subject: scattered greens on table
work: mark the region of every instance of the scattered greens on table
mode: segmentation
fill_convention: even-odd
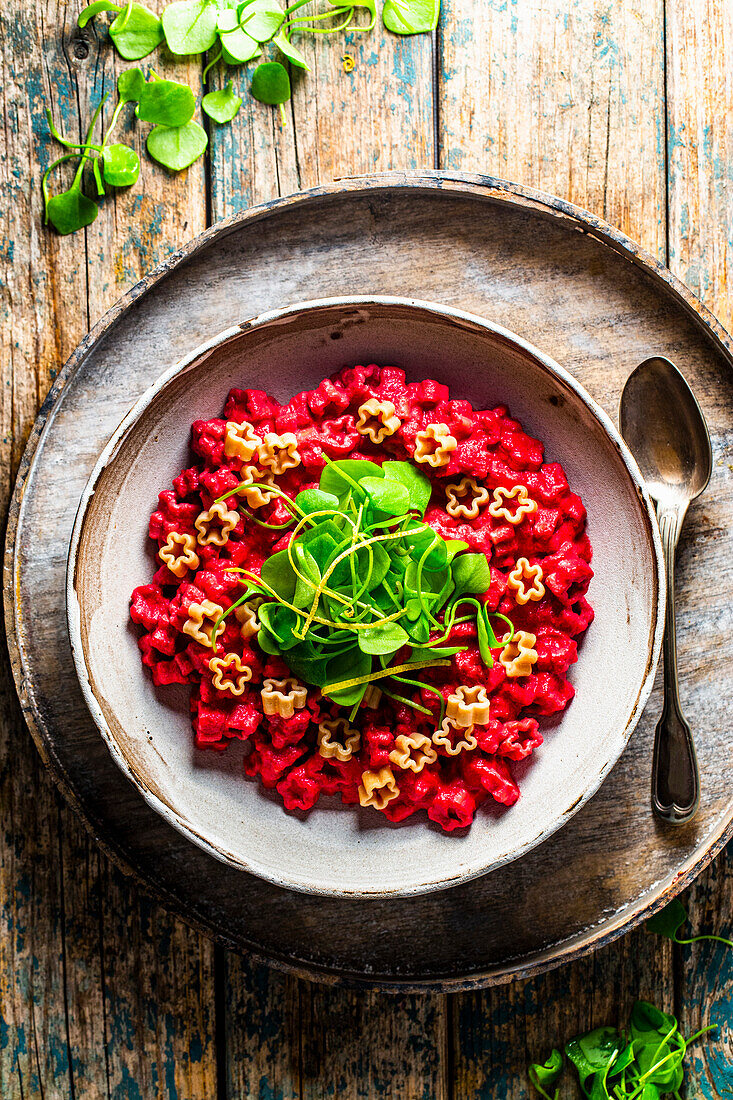
[[[310,14],[305,10],[312,0],[297,0],[283,9],[278,0],[176,0],[165,8],[160,18],[140,3],[117,4],[107,0],[96,0],[83,9],[77,21],[81,29],[102,12],[114,14],[108,33],[117,52],[126,61],[142,60],[162,44],[176,56],[209,55],[203,73],[204,82],[212,66],[236,67],[262,57],[263,51],[272,48],[277,57],[260,60],[252,75],[250,90],[255,99],[279,109],[283,125],[287,124],[284,105],[291,97],[291,81],[288,66],[309,70],[305,56],[292,40],[296,35],[372,31],[377,21],[377,0],[326,0],[326,9]],[[118,81],[118,102],[106,133],[99,144],[93,142],[94,130],[107,96],[98,104],[84,142],[74,143],[59,133],[47,111],[51,135],[68,150],[48,167],[43,175],[44,219],[61,234],[69,234],[94,222],[100,207],[82,190],[85,165],[91,165],[97,197],[105,195],[105,186],[126,187],[136,183],[140,168],[137,152],[122,143],[110,144],[110,137],[123,106],[135,102],[137,119],[154,124],[145,142],[150,157],[174,173],[188,167],[203,154],[209,141],[205,129],[193,118],[197,101],[188,85],[151,74],[147,82],[140,68],[123,71]],[[385,27],[399,36],[434,31],[440,14],[440,0],[384,0],[382,15]],[[202,95],[202,112],[220,126],[233,121],[243,103],[228,80],[224,88]],[[48,186],[49,176],[58,166],[72,160],[79,161],[69,190],[51,196]]]
[[[565,1047],[565,1055],[575,1068],[582,1092],[589,1100],[658,1100],[662,1097],[673,1096],[678,1100],[683,1080],[685,1055],[691,1044],[717,1025],[709,1025],[687,1038],[682,1035],[675,1017],[644,1001],[637,1001],[633,1008],[627,1032],[608,1026],[595,1029],[568,1042]],[[680,939],[679,930],[689,917],[680,899],[675,899],[646,922],[647,931],[665,936],[676,943],[686,945],[702,941],[716,941],[733,948],[733,940],[709,934]],[[533,1087],[547,1100],[561,1100],[559,1082],[566,1063],[560,1050],[554,1048],[545,1062],[529,1064],[528,1074]]]
[[[490,618],[503,620],[513,637],[511,620],[490,611],[476,596],[487,592],[491,573],[484,553],[469,553],[466,542],[444,539],[421,520],[431,496],[431,481],[408,462],[387,461],[381,466],[366,460],[349,459],[333,462],[327,459],[318,488],[304,490],[293,499],[273,488],[292,517],[281,524],[266,524],[247,511],[250,521],[290,534],[289,546],[266,559],[259,576],[238,568],[245,591],[215,626],[247,599],[260,598],[258,643],[266,653],[281,656],[296,677],[319,688],[324,695],[355,713],[370,683],[376,683],[386,696],[431,716],[431,709],[406,697],[416,688],[435,694],[442,722],[445,707],[439,689],[414,679],[419,669],[450,666],[450,657],[468,647],[446,645],[455,623],[475,621],[481,657],[487,666],[494,664],[491,650],[499,645]],[[231,502],[242,485],[218,499]]]

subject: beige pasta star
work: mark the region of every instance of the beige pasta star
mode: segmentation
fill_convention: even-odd
[[[484,686],[478,685],[467,686],[462,684],[447,698],[446,713],[448,718],[453,720],[457,726],[466,728],[475,725],[484,725],[489,722],[490,712],[490,703]]]
[[[528,602],[541,600],[545,593],[545,588],[542,582],[543,572],[539,564],[532,566],[526,558],[522,557],[517,560],[515,567],[509,574],[507,581],[508,588],[514,593],[514,597],[517,604],[524,605]],[[530,587],[525,583],[529,580],[533,581]]]
[[[173,531],[168,534],[165,544],[159,549],[159,558],[177,578],[182,579],[188,569],[196,570],[201,562],[196,551],[196,539],[189,533],[180,533]]]
[[[426,429],[417,433],[414,454],[415,461],[436,468],[447,465],[450,460],[450,455],[458,445],[455,437],[451,435],[447,425],[440,423],[428,425]]]
[[[327,759],[336,759],[340,762],[347,762],[359,748],[361,736],[359,731],[349,726],[348,722],[344,718],[324,719],[318,725],[317,743],[320,755]]]
[[[244,665],[239,655],[232,653],[228,653],[223,657],[214,657],[210,659],[208,666],[213,675],[213,685],[216,690],[228,691],[235,696],[241,696],[244,692],[246,683],[252,679],[252,669],[248,666]],[[233,669],[236,674],[234,677],[229,676],[225,677],[224,672]]]
[[[241,475],[241,482],[236,494],[243,496],[250,508],[260,508],[270,502],[276,494],[272,490],[275,485],[273,474],[270,470],[264,473],[257,467],[253,465],[249,465],[242,468]]]
[[[361,780],[358,790],[360,805],[364,807],[371,806],[378,810],[383,810],[389,802],[400,795],[392,769],[385,766],[376,771],[367,770],[362,773]]]
[[[273,475],[280,475],[288,469],[297,467],[301,462],[301,457],[297,449],[297,437],[292,433],[285,433],[281,435],[274,433],[267,433],[259,450],[260,465],[269,468]]]
[[[451,756],[456,756],[465,751],[471,751],[477,747],[477,740],[473,733],[474,725],[463,726],[450,717],[446,717],[443,721],[439,730],[435,731],[432,737],[433,744],[440,746]]]
[[[475,519],[479,514],[480,509],[489,501],[489,491],[483,486],[479,486],[475,479],[469,476],[464,476],[460,482],[446,485],[446,495],[447,499],[446,510],[451,517],[456,518]]]
[[[245,602],[235,608],[234,614],[240,627],[240,634],[243,640],[247,640],[256,635],[260,628],[260,623],[257,617],[256,610],[252,604]]]
[[[395,740],[395,747],[389,754],[390,761],[403,770],[410,770],[417,774],[422,771],[426,764],[433,764],[437,759],[437,755],[430,738],[420,733],[400,734]]]
[[[232,421],[227,421],[224,448],[225,456],[229,458],[235,457],[241,459],[245,463],[250,462],[262,443],[261,437],[257,435],[252,424],[246,421],[239,423]]]
[[[236,527],[240,517],[239,512],[228,509],[224,500],[214,504],[206,511],[201,512],[193,523],[198,533],[197,538],[200,545],[213,545],[220,547],[228,543],[230,532]]]
[[[390,401],[371,398],[359,406],[356,427],[360,434],[367,435],[374,444],[381,444],[384,438],[391,436],[398,430],[401,424],[400,418],[395,415],[395,405]]]
[[[205,598],[201,603],[191,603],[188,609],[188,618],[181,629],[202,645],[213,649],[214,641],[214,628],[217,621],[223,614],[223,607]],[[225,622],[222,621],[216,629],[216,638],[225,631]]]
[[[305,707],[307,700],[307,689],[294,678],[277,679],[267,678],[263,683],[261,694],[264,714],[269,716],[276,715],[285,718],[293,717],[294,711]]]
[[[529,497],[526,487],[522,485],[516,485],[511,489],[500,486],[493,490],[493,500],[489,507],[489,514],[495,519],[504,519],[508,524],[515,525],[521,523],[524,517],[537,511],[537,502]],[[514,511],[507,507],[508,501],[516,501],[517,506]]]
[[[506,671],[507,677],[516,678],[531,675],[532,667],[538,660],[538,655],[535,649],[536,638],[534,634],[520,630],[515,633],[511,642],[509,632],[502,639],[503,648],[499,657],[499,661]]]

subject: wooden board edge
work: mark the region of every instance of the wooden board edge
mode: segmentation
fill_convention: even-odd
[[[3,598],[7,648],[22,712],[41,758],[63,795],[101,849],[126,875],[183,921],[230,950],[246,951],[253,959],[304,979],[384,992],[455,992],[475,990],[534,976],[590,954],[634,928],[689,885],[733,837],[733,818],[723,824],[718,834],[656,898],[632,912],[622,914],[605,933],[578,942],[577,937],[557,953],[542,953],[535,962],[516,960],[494,970],[462,976],[430,979],[391,979],[383,975],[371,978],[293,961],[285,957],[262,956],[254,947],[233,942],[204,920],[182,911],[177,898],[136,872],[122,849],[104,836],[101,824],[95,821],[81,801],[67,772],[50,748],[50,742],[25,672],[18,623],[16,548],[24,493],[43,433],[52,422],[56,406],[66,386],[90,352],[138,298],[152,290],[163,278],[215,241],[246,225],[297,205],[305,205],[340,193],[373,195],[417,188],[427,191],[447,191],[526,210],[557,220],[567,220],[576,230],[591,235],[652,277],[683,309],[732,368],[733,364],[733,338],[694,293],[659,261],[618,230],[595,215],[559,197],[492,176],[425,169],[417,172],[391,172],[350,178],[266,202],[217,223],[171,255],[138,282],[105,313],[64,364],[41,407],[23,453],[7,517],[3,566]]]

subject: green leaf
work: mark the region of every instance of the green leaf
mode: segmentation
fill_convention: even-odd
[[[215,0],[177,0],[162,11],[162,23],[167,45],[173,54],[179,55],[200,54],[211,48],[216,40],[218,8]]]
[[[382,16],[385,27],[389,30],[399,35],[407,35],[428,32],[432,32],[437,26],[440,13],[440,0],[385,0]]]
[[[396,622],[390,622],[383,625],[377,625],[366,630],[360,631],[357,636],[359,648],[364,653],[375,655],[381,655],[392,654],[409,642],[409,637],[403,628]]]
[[[284,20],[284,12],[275,0],[249,0],[238,8],[239,23],[247,34],[258,42],[263,43],[269,41],[279,30]],[[284,101],[279,99],[277,103]]]
[[[415,564],[422,559],[424,554],[429,551],[423,562],[423,569],[429,572],[445,568],[448,560],[447,550],[445,541],[428,525],[416,525],[410,528],[405,540],[412,550],[412,556]]]
[[[287,551],[281,551],[266,559],[263,564],[261,572],[262,580],[281,595],[287,602],[292,602],[295,591],[297,580],[288,556]]]
[[[236,12],[230,9],[225,9],[219,13],[217,24],[222,47],[224,60],[229,64],[237,64],[247,62],[260,54],[260,47],[256,40],[240,28]]]
[[[302,52],[288,40],[284,32],[280,32],[272,39],[273,43],[288,60],[294,65],[307,71],[311,70]]]
[[[122,103],[138,102],[146,84],[144,75],[141,69],[137,68],[132,68],[122,72],[118,78],[117,84],[117,88],[119,99]]]
[[[202,155],[208,143],[208,137],[202,127],[193,120],[183,126],[175,128],[157,126],[149,133],[146,144],[148,152],[152,158],[171,170],[179,171],[187,167]]]
[[[272,106],[281,105],[291,97],[291,89],[289,77],[286,69],[278,62],[266,62],[259,65],[254,71],[251,84],[251,93],[256,100]]]
[[[327,666],[328,678],[322,688],[323,694],[341,706],[353,706],[364,694],[364,685],[358,685],[335,692],[329,690],[328,683],[335,684],[346,679],[356,678],[368,675],[371,671],[372,659],[370,655],[364,653],[355,646],[352,650],[328,661]]]
[[[119,12],[121,9],[119,5],[108,0],[96,0],[84,8],[78,17],[77,24],[81,28],[86,27],[90,20],[100,13],[107,12]]]
[[[184,126],[193,116],[196,105],[195,98],[190,87],[178,81],[166,80],[156,80],[146,84],[141,92],[137,110],[138,117],[142,120],[163,126],[176,128]]]
[[[624,1041],[615,1028],[607,1026],[595,1029],[587,1034],[571,1040],[565,1045],[565,1054],[574,1065],[578,1073],[581,1086],[587,1097],[592,1094],[588,1082],[595,1074],[604,1072],[618,1055],[625,1045]]]
[[[354,459],[346,459],[335,462],[330,462],[324,468],[321,475],[319,485],[320,489],[337,497],[339,501],[346,496],[353,490],[353,482],[359,483],[364,477],[375,478],[384,476],[381,467],[371,461]],[[259,66],[257,71],[267,66]]]
[[[338,497],[319,488],[314,488],[301,491],[295,498],[295,503],[303,513],[309,515],[321,511],[330,510],[337,510],[339,506],[339,501]]]
[[[397,481],[408,489],[410,503],[409,507],[411,511],[416,511],[420,516],[424,515],[432,493],[432,486],[430,480],[409,462],[391,461],[385,461],[381,467],[384,477]]]
[[[360,483],[369,496],[372,507],[382,513],[392,516],[402,516],[409,508],[409,492],[405,486],[395,481],[391,481],[385,478],[366,477],[361,479]]]
[[[49,200],[46,207],[46,214],[48,219],[60,235],[68,235],[94,222],[100,210],[95,202],[83,194],[79,187],[72,186],[68,191],[52,196]]]
[[[129,186],[135,183],[139,177],[140,163],[137,153],[131,148],[123,144],[114,144],[103,149],[102,156],[104,179],[107,184],[117,187]]]
[[[682,902],[675,898],[659,912],[647,920],[646,925],[647,931],[664,936],[676,942],[679,929],[687,922],[687,912]]]
[[[483,594],[487,591],[491,584],[490,568],[485,555],[480,553],[465,553],[458,556],[452,561],[452,574],[455,585],[454,597],[469,593]]]
[[[561,1075],[563,1067],[563,1057],[559,1050],[553,1049],[545,1063],[532,1063],[528,1068],[528,1074],[531,1082],[541,1095],[549,1100],[554,1100],[548,1090],[553,1087]]]
[[[132,4],[128,14],[125,8],[110,26],[109,33],[119,55],[126,60],[139,60],[149,55],[164,39],[163,27],[159,18],[150,10],[138,4]]]
[[[242,99],[234,93],[232,83],[230,80],[224,89],[211,92],[204,96],[202,100],[202,108],[204,112],[218,123],[222,124],[230,122],[237,114],[242,104]]]
[[[446,546],[448,561],[452,561],[457,554],[468,549],[468,543],[461,540],[446,540]]]
[[[275,638],[281,650],[287,651],[298,643],[299,639],[294,636],[293,632],[298,622],[298,616],[290,609],[280,604],[272,602],[261,604],[258,610],[258,619],[265,625],[271,636]]]

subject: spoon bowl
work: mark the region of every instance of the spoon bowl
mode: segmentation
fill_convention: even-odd
[[[709,482],[712,470],[712,450],[708,430],[699,404],[683,376],[670,360],[656,355],[644,361],[632,372],[625,385],[620,406],[620,430],[637,461],[650,493],[658,501],[691,501],[701,494]]]

